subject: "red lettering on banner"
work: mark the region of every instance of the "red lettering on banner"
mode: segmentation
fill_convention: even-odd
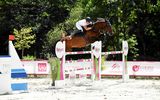
[[[116,68],[119,69],[120,67],[120,65],[116,63],[112,65],[112,70]]]
[[[41,72],[46,72],[47,71],[47,67],[46,63],[38,63],[38,71]]]
[[[154,67],[152,66],[144,66],[140,65],[142,66],[138,65],[134,65],[132,68],[133,71],[135,72],[139,71],[143,71],[147,72],[148,70],[148,72],[153,71]]]
[[[145,71],[153,71],[154,67],[153,69],[153,66],[141,66],[141,69]]]

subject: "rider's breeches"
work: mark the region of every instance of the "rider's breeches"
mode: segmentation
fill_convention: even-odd
[[[82,27],[79,23],[78,21],[76,24],[76,27],[77,29],[82,31],[83,33],[83,28]]]

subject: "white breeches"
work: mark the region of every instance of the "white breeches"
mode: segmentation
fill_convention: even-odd
[[[78,21],[76,24],[76,27],[77,29],[82,31],[83,33],[83,29],[81,25],[80,26]]]

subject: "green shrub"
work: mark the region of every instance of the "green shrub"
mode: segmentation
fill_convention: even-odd
[[[52,86],[55,86],[55,80],[60,80],[60,60],[57,58],[55,58],[51,57],[53,58],[49,58],[49,63],[51,67],[51,76],[52,82]]]
[[[35,60],[36,58],[37,57],[30,55],[26,55],[28,56],[24,56],[23,59],[24,60]]]

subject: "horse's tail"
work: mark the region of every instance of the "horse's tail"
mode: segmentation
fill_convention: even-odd
[[[62,34],[61,32],[61,40],[60,41],[70,40],[72,38],[68,37],[71,35],[67,32],[63,32]]]
[[[61,38],[64,38],[66,35],[66,33],[64,32],[61,33]]]
[[[67,33],[63,32],[61,34],[61,40],[59,41],[64,41],[65,39],[66,34]]]

